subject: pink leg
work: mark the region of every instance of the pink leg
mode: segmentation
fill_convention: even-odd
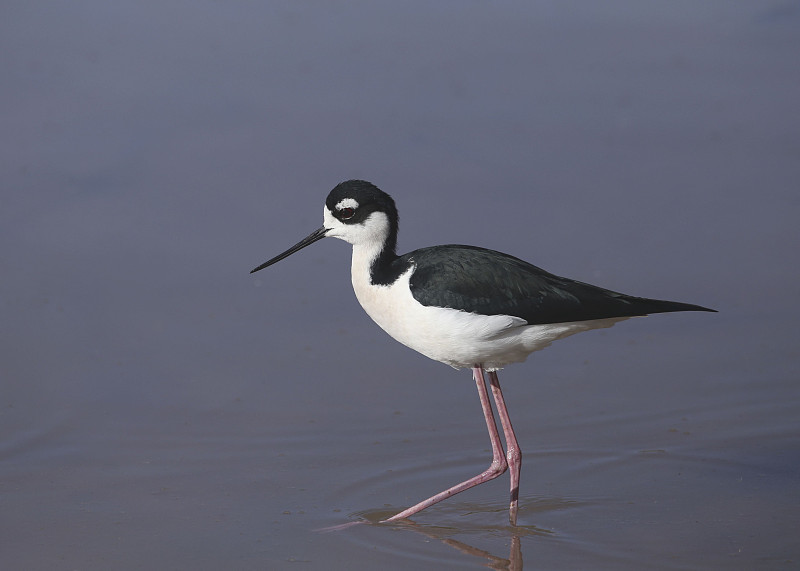
[[[493,455],[492,461],[488,469],[478,475],[433,496],[385,520],[387,522],[407,518],[427,508],[460,492],[497,477],[506,471],[507,465],[499,433],[497,428],[487,390],[483,373],[483,368],[476,365],[473,369],[473,376],[476,382],[482,407],[490,437]]]
[[[516,525],[518,508],[519,488],[519,482],[521,466],[521,460],[522,454],[510,420],[506,405],[500,386],[498,377],[496,372],[493,371],[489,373],[489,379],[493,397],[497,408],[504,434],[507,452],[507,460],[510,471],[510,499],[509,520],[512,525]]]

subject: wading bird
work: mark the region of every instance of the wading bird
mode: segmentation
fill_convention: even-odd
[[[521,453],[500,387],[497,370],[509,364],[523,361],[533,352],[546,347],[554,341],[582,331],[608,327],[627,318],[655,313],[686,311],[716,311],[696,305],[631,296],[554,275],[513,256],[487,249],[461,245],[442,245],[420,249],[397,256],[398,213],[392,198],[369,182],[351,179],[336,186],[326,198],[323,226],[292,247],[250,271],[257,272],[325,237],[338,238],[352,244],[351,280],[358,301],[370,317],[394,339],[428,357],[456,368],[472,368],[491,442],[493,457],[488,469],[385,520],[393,521],[405,518],[458,493],[496,477],[510,469],[510,523],[516,525],[518,507]],[[490,401],[483,372],[488,372],[489,386],[500,420],[506,445],[504,451]]]

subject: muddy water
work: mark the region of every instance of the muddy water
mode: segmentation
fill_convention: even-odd
[[[800,459],[797,333],[798,83],[795,67],[800,13],[788,3],[734,2],[716,5],[616,2],[597,9],[587,5],[329,7],[75,3],[65,7],[8,7],[2,25],[3,206],[0,210],[0,567],[11,569],[431,569],[454,568],[567,569],[786,569],[796,567]],[[484,469],[491,455],[471,374],[429,361],[390,340],[362,313],[349,287],[347,245],[327,240],[253,277],[246,272],[319,226],[324,195],[337,181],[355,176],[371,179],[395,196],[401,213],[400,250],[447,242],[478,244],[506,251],[563,275],[636,294],[715,306],[721,313],[653,316],[566,339],[499,374],[524,454],[518,527],[507,525],[507,479],[500,477],[393,526],[373,523]]]

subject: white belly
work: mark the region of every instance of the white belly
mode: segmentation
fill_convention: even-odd
[[[529,354],[547,346],[556,340],[589,329],[608,327],[627,318],[620,318],[540,325],[529,325],[521,318],[505,315],[485,316],[454,309],[424,306],[413,298],[409,285],[413,267],[389,286],[377,286],[370,283],[368,265],[359,263],[358,256],[354,254],[351,278],[357,299],[369,316],[394,339],[428,357],[456,368],[468,368],[479,364],[488,370],[495,370],[511,363],[524,361]]]

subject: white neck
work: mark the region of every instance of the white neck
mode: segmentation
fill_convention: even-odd
[[[373,242],[364,243],[353,245],[352,259],[351,264],[351,279],[357,294],[359,289],[367,286],[371,284],[371,280],[370,271],[373,263],[381,252],[382,247],[382,243]]]

